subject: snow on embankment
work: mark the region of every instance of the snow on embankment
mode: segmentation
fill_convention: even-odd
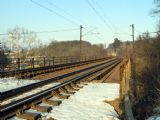
[[[112,106],[107,103],[103,102],[106,100],[113,100],[119,97],[119,84],[107,83],[88,83],[88,85],[86,85],[81,89],[78,91],[73,95],[71,95],[69,99],[63,100],[61,105],[59,106],[53,107],[53,111],[52,109],[51,113],[43,113],[43,120],[45,120],[48,118],[52,117],[56,119],[57,120],[119,120],[118,117],[118,115]],[[15,78],[3,78],[1,79],[0,80],[0,91],[4,91],[22,86],[35,82],[37,82],[38,81],[28,80],[18,80]],[[15,118],[17,119],[13,118],[15,120],[21,120],[23,119]]]
[[[107,83],[89,83],[89,84],[85,86],[73,95],[68,99],[64,100],[63,101],[61,105],[56,107],[53,107],[53,109],[44,119],[52,117],[56,119],[57,120],[119,120],[118,117],[118,115],[112,106],[104,102],[104,100],[113,100],[119,97],[119,84]]]
[[[160,106],[156,105],[158,106],[153,109],[154,115],[149,117],[147,120],[160,120]]]
[[[147,119],[148,120],[160,120],[160,115],[158,116],[152,116]]]
[[[6,91],[12,89],[23,86],[33,83],[38,82],[36,79],[36,81],[34,80],[25,80],[17,79],[13,77],[9,77],[11,78],[0,78],[0,84],[1,88],[0,86],[0,92]]]

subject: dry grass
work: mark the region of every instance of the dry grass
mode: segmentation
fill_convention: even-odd
[[[118,98],[112,101],[105,100],[104,102],[105,102],[113,106],[115,110],[121,118],[121,115],[122,117],[123,111],[122,102],[120,98]]]

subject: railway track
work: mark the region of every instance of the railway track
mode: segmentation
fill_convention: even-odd
[[[104,63],[109,62],[115,60],[116,60],[116,58],[112,58],[112,59],[107,60],[99,63],[99,64],[86,68],[82,69],[72,72],[66,74],[60,75],[56,77],[44,80],[34,83],[28,85],[13,89],[2,92],[0,92],[0,101],[3,101],[7,99],[11,98],[15,96],[31,90],[35,89],[39,87],[41,87],[50,83],[52,83],[58,80],[62,80],[61,79],[69,77],[75,75],[79,74],[85,71],[89,70],[98,66],[101,65],[106,64]]]
[[[61,70],[70,68],[77,67],[79,66],[88,64],[93,63],[100,61],[102,61],[106,59],[110,59],[112,57],[106,57],[108,58],[104,58],[93,60],[83,61],[71,63],[60,64],[56,65],[43,67],[33,68],[26,69],[20,70],[5,71],[1,71],[0,74],[0,78],[9,77],[17,76],[15,77],[23,79],[26,78],[31,78],[38,75],[52,72]]]
[[[39,114],[35,114],[27,113],[24,111],[31,108],[32,109],[34,109],[43,111],[44,110],[46,112],[50,111],[51,107],[43,106],[43,107],[38,105],[43,102],[44,103],[49,104],[58,105],[62,102],[60,101],[53,101],[49,100],[50,98],[55,97],[59,97],[63,99],[67,98],[70,96],[65,94],[73,94],[76,90],[80,89],[80,86],[76,84],[82,83],[80,82],[85,80],[90,81],[94,79],[98,79],[102,78],[108,73],[118,64],[121,62],[121,59],[115,58],[116,59],[107,60],[106,62],[98,64],[88,68],[73,72],[66,75],[62,76],[61,77],[67,77],[67,75],[75,75],[73,74],[82,72],[79,76],[79,74],[75,77],[59,84],[39,92],[26,97],[7,104],[3,105],[0,106],[0,116],[1,120],[4,120],[12,116],[17,115],[18,117],[25,118],[29,119],[28,117],[30,116],[33,118],[29,118],[32,119],[37,119],[41,117],[41,115]],[[5,93],[1,94],[1,99],[5,96],[6,96],[5,99],[8,99],[9,95],[13,94],[14,96],[20,94],[21,94],[25,91],[24,90],[32,88],[36,86],[48,84],[58,79],[60,79],[61,78],[59,77],[55,78],[51,78],[47,80],[43,81],[23,87],[12,90],[7,93]]]

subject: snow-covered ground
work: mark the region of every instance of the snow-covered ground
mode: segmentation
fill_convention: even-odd
[[[118,117],[118,115],[112,106],[104,102],[104,100],[113,100],[118,97],[119,97],[119,84],[107,83],[89,83],[89,84],[85,86],[69,98],[70,99],[63,100],[62,104],[59,106],[53,107],[53,110],[49,113],[43,113],[43,120],[45,120],[48,118],[52,117],[56,119],[57,120],[119,120]],[[20,119],[15,117],[10,120],[22,120]],[[30,110],[28,110],[34,112],[36,111]]]
[[[81,89],[74,94],[75,95],[71,95],[69,99],[66,99],[61,102],[63,103],[59,105],[61,106],[53,106],[53,110],[49,113],[43,113],[43,120],[45,120],[48,118],[52,117],[56,119],[57,120],[119,120],[118,117],[118,115],[112,106],[107,103],[104,102],[104,100],[113,100],[119,97],[119,84],[107,83],[88,83],[88,85],[86,85]],[[9,119],[11,120],[22,120],[22,119],[15,117],[13,118]],[[30,110],[28,111],[32,111],[34,110]]]
[[[5,91],[19,87],[24,86],[35,82],[39,82],[36,80],[25,80],[17,79],[13,77],[8,77],[10,78],[0,78],[0,92]]]
[[[87,83],[89,84],[85,86],[73,95],[68,99],[63,101],[61,105],[56,107],[53,107],[53,110],[49,113],[43,113],[43,120],[52,117],[58,120],[119,120],[117,114],[112,106],[104,102],[104,100],[113,100],[119,97],[119,84],[107,83]],[[19,80],[13,77],[9,77],[11,78],[0,78],[0,92],[8,90],[26,85],[36,82],[38,82],[38,80]],[[2,104],[6,104],[12,101],[14,101],[33,94],[39,92],[43,90],[51,87],[60,83],[54,83],[39,88],[30,92],[25,93],[22,95],[18,97],[10,99],[6,101],[0,103],[2,106]],[[148,118],[147,120],[160,120],[160,115],[156,115]],[[22,119],[15,117],[10,119],[12,120],[22,120]],[[37,111],[31,110],[28,111],[36,112]]]
[[[13,77],[9,77],[11,78],[1,78],[0,81],[0,86],[1,86],[0,88],[0,92],[12,89],[23,86],[33,83],[40,81],[38,80],[22,80],[24,79],[20,80],[22,79],[19,80]],[[4,101],[0,102],[0,105],[4,105],[9,103],[23,98],[31,95],[44,90],[52,87],[59,84],[60,83],[52,83],[47,85],[46,85],[38,88],[34,90],[30,91],[16,97],[12,98],[9,99]]]
[[[57,85],[61,83],[50,83],[52,84],[45,85],[41,87],[39,87],[34,90],[27,92],[26,92],[21,95],[17,96],[13,98],[8,99],[4,101],[0,102],[0,105],[3,105],[8,104],[12,102],[23,98],[37,93],[45,90],[52,87]]]
[[[147,119],[148,120],[160,120],[160,115],[158,116],[157,114],[156,116],[152,116]]]
[[[52,117],[58,120],[118,120],[118,115],[112,106],[104,102],[104,100],[113,100],[119,97],[119,84],[107,83],[89,83],[88,85],[84,86],[84,88],[80,90],[73,95],[68,99],[64,100],[60,106],[54,107],[53,106],[53,110],[50,113],[46,115],[46,118]]]

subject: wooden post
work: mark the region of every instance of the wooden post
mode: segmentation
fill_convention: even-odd
[[[17,63],[18,67],[17,65],[19,71],[20,69],[20,58],[17,58]]]
[[[68,63],[68,56],[66,56],[66,63]]]
[[[46,60],[44,56],[44,68],[45,66],[46,62],[45,64]]]
[[[55,63],[55,57],[51,58],[53,59],[53,66]]]
[[[32,68],[34,68],[34,58],[32,58]]]
[[[50,65],[50,58],[48,59],[49,61],[49,67]]]

